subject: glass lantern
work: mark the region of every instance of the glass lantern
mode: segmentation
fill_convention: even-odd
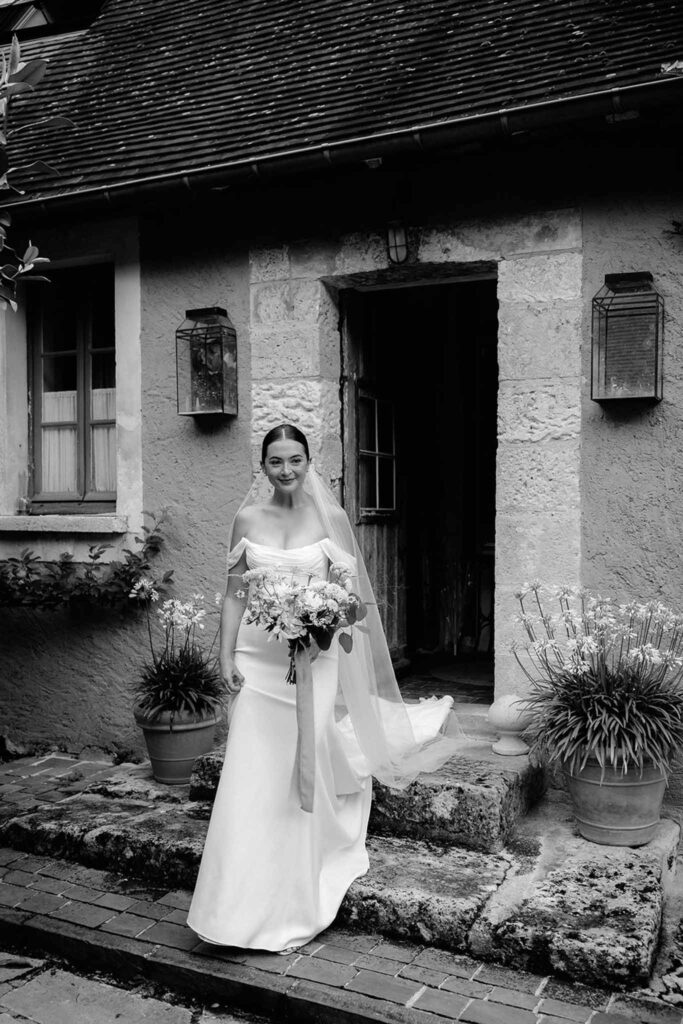
[[[176,332],[177,398],[178,414],[191,416],[212,415],[237,415],[237,361],[236,332],[225,310],[219,307],[186,310],[186,318]]]
[[[604,285],[593,299],[592,324],[592,378],[591,399],[600,402],[621,399],[647,399],[658,402],[663,396],[663,369],[662,364],[664,305],[662,296],[654,289],[652,275],[647,272],[606,275]]]

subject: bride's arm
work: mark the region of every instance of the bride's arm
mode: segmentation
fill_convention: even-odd
[[[233,694],[239,692],[244,682],[244,675],[234,666],[234,653],[238,631],[244,612],[246,596],[237,597],[238,592],[243,593],[245,588],[241,576],[247,570],[246,551],[243,550],[237,562],[230,566],[221,613],[220,631],[219,663],[221,676],[229,692]],[[233,536],[236,547],[243,535],[239,516],[236,521]]]

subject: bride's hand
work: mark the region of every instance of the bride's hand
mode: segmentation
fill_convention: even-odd
[[[320,652],[320,648],[313,636],[310,636],[310,641],[308,649],[311,663],[315,661],[318,656]]]
[[[220,671],[222,680],[230,694],[235,694],[239,693],[244,683],[244,675],[235,667],[234,663],[231,659],[230,661],[221,662]]]

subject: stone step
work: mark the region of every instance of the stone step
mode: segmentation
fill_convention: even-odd
[[[376,932],[389,938],[409,940],[540,973],[556,973],[579,982],[630,987],[645,982],[651,970],[661,931],[662,911],[675,860],[680,828],[673,821],[662,820],[654,841],[636,850],[596,846],[577,837],[567,806],[547,801],[527,821],[516,842],[503,853],[482,853],[455,847],[439,847],[413,839],[369,836],[370,871],[352,885],[340,908],[337,922]],[[9,819],[0,825],[0,844],[30,853],[63,858],[91,867],[124,873],[149,883],[189,889],[193,887],[208,822],[210,804],[155,793],[143,800],[139,778],[136,783],[137,797],[121,796],[126,780],[123,772],[120,786],[115,776],[106,781],[111,795],[87,792]]]
[[[468,947],[473,955],[507,965],[558,974],[589,984],[630,988],[647,982],[653,968],[661,937],[664,905],[675,886],[674,902],[680,903],[682,880],[675,877],[680,828],[675,821],[663,818],[651,843],[637,848],[603,846],[585,841],[578,834],[566,795],[556,791],[534,811],[517,840],[515,864],[468,934]]]
[[[544,771],[525,757],[503,757],[492,752],[490,740],[473,738],[467,747],[437,772],[422,775],[405,790],[397,791],[375,782],[369,830],[372,834],[411,838],[491,853],[500,851],[514,833],[519,821],[538,800],[545,789]],[[223,751],[215,751],[197,759],[190,784],[190,800],[213,800],[223,764]]]
[[[467,736],[473,739],[486,739],[491,742],[498,738],[498,734],[488,722],[489,705],[484,705],[477,703],[465,703],[457,701],[450,713],[449,720],[452,724],[447,726],[445,731],[459,732],[459,728],[463,730]]]

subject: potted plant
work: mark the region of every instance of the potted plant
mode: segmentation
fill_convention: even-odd
[[[188,603],[175,599],[165,601],[157,612],[157,618],[162,630],[163,642],[155,646],[149,605],[159,598],[150,581],[142,579],[131,591],[131,596],[146,603],[151,660],[144,666],[135,690],[134,716],[144,733],[154,778],[166,784],[183,784],[189,781],[195,759],[213,749],[216,727],[222,715],[226,690],[220,678],[217,660],[213,652],[216,636],[208,649],[198,643],[198,634],[206,628],[202,594],[194,594]]]
[[[531,714],[530,734],[533,747],[550,761],[559,763],[564,770],[580,834],[591,842],[634,847],[649,842],[655,833],[671,763],[683,744],[683,617],[657,601],[620,603],[582,590],[563,588],[555,592],[553,611],[540,584],[535,582],[517,594],[521,607],[520,620],[528,641],[512,648],[531,685],[525,703]]]

